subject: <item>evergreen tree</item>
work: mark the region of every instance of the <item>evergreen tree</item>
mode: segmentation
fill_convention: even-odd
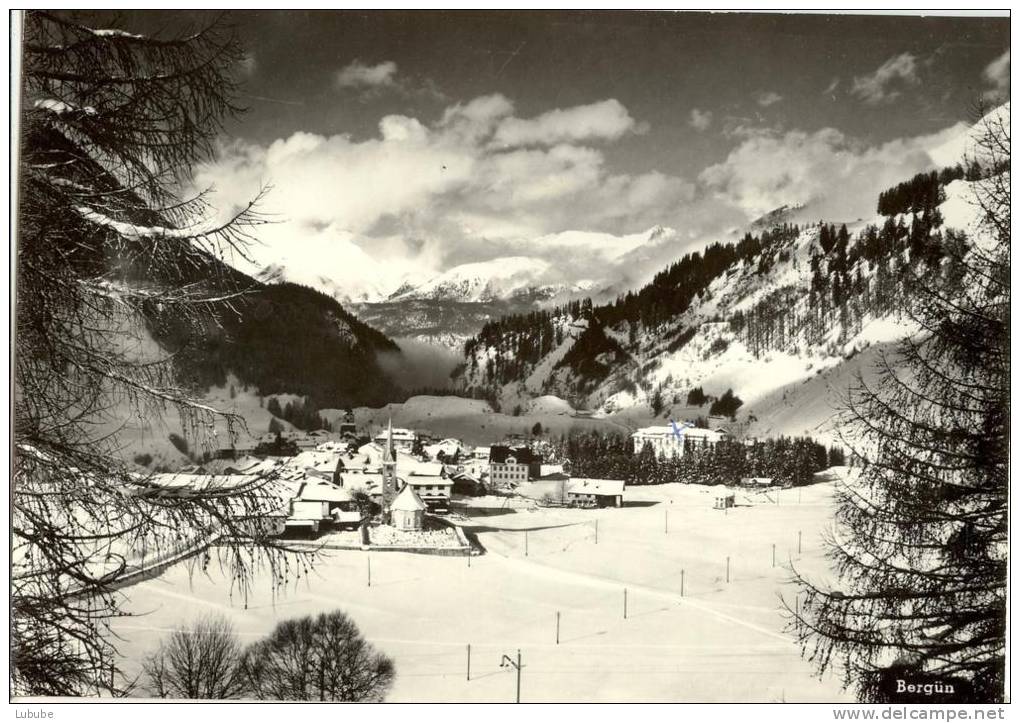
[[[663,411],[664,403],[661,387],[656,387],[655,391],[654,391],[650,400],[650,406],[654,415],[657,416]]]
[[[702,387],[699,386],[692,389],[687,396],[687,406],[703,406],[708,400],[704,392]]]
[[[909,311],[924,333],[904,341],[898,351],[907,373],[886,362],[879,383],[871,389],[859,378],[843,416],[846,439],[864,466],[838,490],[837,530],[829,544],[840,582],[832,587],[799,577],[807,596],[793,622],[805,653],[822,671],[838,664],[862,701],[896,700],[895,679],[955,681],[964,695],[957,700],[1002,701],[1004,688],[1008,511],[1010,173],[1008,120],[989,118],[979,126],[978,148],[1001,172],[978,181],[974,190],[983,218],[985,241],[949,258],[947,268],[938,277],[920,271],[912,281],[914,301]]]

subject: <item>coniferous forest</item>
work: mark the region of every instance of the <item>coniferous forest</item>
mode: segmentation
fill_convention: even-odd
[[[290,283],[263,285],[247,278],[246,293],[228,306],[219,307],[199,335],[173,315],[155,312],[150,317],[150,327],[157,340],[176,353],[175,360],[184,379],[199,388],[225,384],[228,373],[233,373],[241,383],[256,386],[262,395],[291,393],[309,397],[316,408],[341,408],[372,404],[379,405],[402,398],[402,389],[378,365],[377,352],[398,352],[398,347],[384,335],[361,322],[330,297],[314,289]]]
[[[623,435],[577,432],[560,438],[556,446],[556,460],[569,460],[570,473],[576,477],[620,479],[631,485],[662,484],[676,482],[687,484],[728,485],[738,484],[745,477],[772,478],[774,486],[795,486],[811,484],[814,474],[834,465],[844,465],[847,461],[844,451],[836,446],[828,448],[808,437],[763,439],[749,445],[739,441],[724,441],[712,447],[703,447],[687,439],[683,457],[656,456],[649,444],[635,454],[631,440]]]

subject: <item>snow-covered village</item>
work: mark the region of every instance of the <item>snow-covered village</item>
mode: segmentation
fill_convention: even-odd
[[[1010,283],[1009,18],[660,12],[148,11],[22,11],[11,17],[20,51],[15,239],[11,547],[11,700],[15,705],[90,700],[448,703],[658,703],[888,705],[998,704],[1009,700],[1007,627]]]

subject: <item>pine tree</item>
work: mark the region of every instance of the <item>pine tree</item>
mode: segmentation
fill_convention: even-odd
[[[919,273],[912,283],[914,302],[909,310],[923,332],[901,343],[899,368],[887,359],[878,384],[868,388],[860,378],[843,414],[844,440],[864,464],[838,491],[836,530],[829,547],[840,582],[833,588],[799,576],[806,596],[793,623],[805,653],[822,671],[838,665],[863,702],[896,700],[895,679],[954,682],[961,701],[989,702],[1002,700],[1004,684],[1008,501],[1010,173],[1008,121],[989,116],[979,126],[978,150],[1002,172],[974,184],[975,197],[984,217],[981,238],[966,251],[949,257],[940,275]]]

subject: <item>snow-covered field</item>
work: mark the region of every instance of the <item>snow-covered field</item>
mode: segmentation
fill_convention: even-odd
[[[574,430],[628,433],[632,430],[623,424],[607,419],[583,419],[570,416],[570,405],[554,396],[537,399],[532,407],[526,408],[518,417],[512,414],[495,412],[487,401],[459,397],[422,395],[409,398],[406,402],[389,404],[381,408],[356,407],[353,411],[358,428],[376,433],[384,428],[390,419],[395,426],[427,430],[440,437],[452,437],[473,445],[489,444],[502,441],[508,434],[530,435],[535,423],[541,424],[545,434],[557,436]],[[339,416],[338,410],[322,410],[325,417]]]
[[[188,574],[187,565],[178,565],[159,577],[126,589],[130,610],[144,615],[115,622],[128,673],[138,669],[139,661],[175,625],[208,613],[222,613],[232,620],[246,642],[262,636],[279,620],[339,608],[349,612],[370,641],[395,659],[398,673],[389,701],[512,701],[516,690],[513,670],[499,667],[501,656],[522,650],[522,701],[850,701],[833,678],[817,680],[787,633],[779,595],[794,599],[788,564],[820,574],[824,571],[820,534],[830,518],[831,483],[769,495],[737,493],[737,506],[725,513],[711,508],[718,488],[675,485],[628,488],[625,508],[600,510],[483,508],[477,500],[458,523],[473,530],[488,554],[472,558],[381,552],[371,554],[371,587],[368,583],[369,556],[359,551],[330,551],[310,579],[292,580],[274,602],[267,579],[245,603],[229,596],[229,581],[218,572]],[[471,645],[471,680],[467,679],[467,645]],[[560,644],[556,644],[556,613],[560,613]],[[726,557],[730,557],[730,583],[726,582]],[[772,566],[772,545],[776,545],[776,567]]]

